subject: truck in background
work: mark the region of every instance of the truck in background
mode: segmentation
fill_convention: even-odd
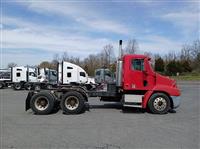
[[[11,69],[5,70],[0,71],[1,72],[0,87],[2,88],[6,87],[11,86],[16,90],[26,89],[29,90],[34,90],[47,89],[56,88],[58,84],[63,85],[67,85],[71,84],[76,85],[81,85],[87,88],[87,89],[91,88],[91,84],[93,84],[92,80],[93,79],[88,77],[88,75],[82,68],[77,65],[73,64],[72,63],[63,61],[63,62],[57,64],[57,70],[55,70],[47,68],[34,68],[21,66],[19,67],[12,67]]]
[[[12,82],[11,84],[11,69],[0,69],[0,89],[4,88],[5,87],[11,86]]]
[[[88,79],[88,75],[85,70],[83,70],[80,66],[70,63],[71,62],[62,61],[62,62],[58,64],[58,83],[63,85],[68,84],[83,84],[87,83]]]
[[[102,82],[107,83],[114,83],[116,81],[115,78],[115,74],[110,71],[110,70],[106,68],[102,68],[100,69],[96,69],[95,72],[95,83],[104,83]]]

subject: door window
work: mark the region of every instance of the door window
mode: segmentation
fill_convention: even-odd
[[[36,74],[33,72],[29,72],[29,76],[36,77]]]
[[[134,70],[143,71],[144,69],[144,60],[142,59],[136,59],[132,60],[132,69]]]
[[[67,77],[71,78],[69,77],[71,77],[71,73],[67,73]]]
[[[19,77],[22,75],[20,73],[16,73],[16,76]]]

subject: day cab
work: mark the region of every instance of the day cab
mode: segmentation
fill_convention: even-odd
[[[151,66],[151,60],[148,56],[142,55],[125,55],[122,59],[123,66],[122,67],[122,87],[124,95],[125,106],[131,106],[135,107],[148,108],[154,113],[160,113],[158,114],[166,113],[169,109],[173,109],[177,108],[180,104],[180,91],[177,86],[175,80],[173,80],[166,76],[163,76],[153,70]],[[127,96],[127,101],[126,99]]]

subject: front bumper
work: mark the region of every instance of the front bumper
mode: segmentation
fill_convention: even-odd
[[[181,101],[181,97],[179,96],[171,96],[171,97],[173,104],[173,109],[178,108],[180,105]]]

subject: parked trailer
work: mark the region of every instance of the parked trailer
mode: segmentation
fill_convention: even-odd
[[[46,91],[32,92],[34,91],[29,92],[26,101],[25,109],[27,110],[31,108],[35,114],[47,114],[51,113],[53,109],[59,105],[64,113],[71,114],[78,114],[85,110],[85,102],[87,102],[89,97],[100,97],[100,101],[110,101],[121,102],[124,107],[135,107],[139,108],[148,109],[153,113],[158,114],[163,114],[167,113],[171,109],[176,109],[180,104],[180,91],[177,86],[175,80],[173,80],[168,77],[163,76],[153,71],[150,64],[150,57],[143,55],[127,55],[121,56],[122,42],[120,39],[119,58],[117,62],[116,78],[116,82],[107,84],[104,89],[98,89],[91,91],[86,90],[83,86],[65,85],[60,85],[58,88]],[[60,74],[65,75],[67,74],[61,74],[65,72],[64,69]]]

